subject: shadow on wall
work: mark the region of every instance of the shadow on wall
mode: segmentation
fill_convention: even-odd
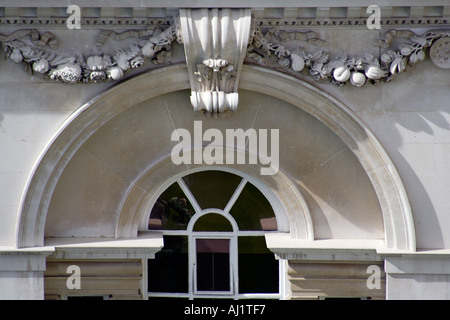
[[[444,179],[444,177],[439,177],[436,166],[435,160],[439,159],[436,153],[436,144],[443,143],[436,136],[436,129],[434,126],[446,131],[450,131],[450,126],[447,120],[442,113],[432,112],[424,111],[426,112],[408,112],[408,119],[386,121],[384,122],[398,129],[392,130],[386,147],[396,165],[405,186],[411,206],[415,224],[417,247],[425,249],[438,249],[448,247],[443,234],[444,227],[438,217],[442,213],[437,212],[437,203],[429,197],[437,197],[433,192],[435,183],[439,184],[439,179]],[[413,140],[421,140],[419,139],[425,135],[436,138],[430,139],[428,143],[424,143],[423,146],[417,146],[414,152],[402,148],[407,144],[411,144]],[[410,133],[409,142],[405,141],[405,131],[400,128],[401,127]],[[428,176],[418,176],[425,173]],[[418,141],[417,144],[423,143]],[[429,180],[434,177],[433,181]]]
[[[427,249],[446,248],[449,244],[443,233],[443,227],[439,217],[443,212],[437,212],[438,208],[450,211],[450,207],[445,201],[445,196],[439,194],[439,186],[445,187],[445,180],[450,177],[450,169],[444,160],[441,146],[450,143],[450,103],[450,92],[448,88],[450,77],[448,70],[440,69],[432,64],[428,59],[394,78],[392,82],[361,88],[352,87],[338,88],[328,85],[319,85],[351,108],[373,132],[393,161],[404,184],[411,206],[416,234],[417,248]]]

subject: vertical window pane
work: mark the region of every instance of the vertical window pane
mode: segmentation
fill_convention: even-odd
[[[193,173],[183,178],[184,181],[202,209],[213,208],[224,209],[242,179],[241,177],[230,173],[219,171],[203,171],[201,172]]]
[[[239,293],[279,293],[279,275],[278,271],[279,267],[278,261],[275,259],[274,254],[267,249],[264,237],[238,237],[238,249],[239,279]]]
[[[184,236],[164,236],[164,246],[162,250],[155,255],[155,259],[148,259],[148,288],[149,292],[173,292],[188,293],[188,238]]]
[[[229,241],[228,239],[196,239],[196,250],[197,260],[196,264],[197,274],[197,291],[230,291],[230,264]]]

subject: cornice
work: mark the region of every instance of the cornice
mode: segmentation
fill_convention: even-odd
[[[254,20],[261,26],[273,27],[277,26],[292,27],[306,27],[310,28],[319,27],[364,27],[370,14],[366,12],[369,5],[352,5],[351,7],[347,4],[340,6],[330,3],[326,6],[308,7],[297,3],[298,7],[282,7],[281,4],[274,9],[272,5],[259,3],[256,7],[249,2],[245,7],[250,8]],[[81,17],[81,25],[87,28],[104,27],[128,28],[132,27],[162,25],[170,23],[178,14],[180,7],[155,7],[153,3],[145,7],[140,6],[128,7],[124,5],[95,7],[95,5],[80,3]],[[411,5],[411,2],[401,4],[396,2],[396,6],[380,5],[380,23],[382,27],[450,25],[450,5],[446,1],[434,3],[426,3],[429,5]],[[32,24],[35,28],[39,26],[64,27],[70,14],[66,13],[66,7],[54,6],[47,6],[35,7],[31,4],[21,4],[20,8],[13,5],[7,6],[0,6],[0,26],[28,27]],[[217,7],[211,3],[211,7]]]
[[[78,5],[84,7],[98,7],[100,3],[103,7],[110,7],[121,8],[125,7],[138,8],[159,8],[163,7],[168,8],[225,8],[243,8],[244,6],[248,8],[286,8],[311,7],[311,2],[306,1],[280,0],[276,1],[270,0],[246,0],[244,4],[241,0],[228,0],[221,2],[213,0],[174,0],[170,1],[164,0],[154,0],[150,1],[134,0],[111,0],[105,1],[77,0]],[[423,6],[424,0],[377,0],[378,6],[391,6],[394,4],[397,6]],[[349,5],[350,0],[316,0],[313,4],[317,7],[345,7]],[[53,7],[57,7],[61,5],[61,0],[39,0],[39,6],[43,8]],[[372,0],[352,0],[351,3],[353,7],[361,6],[366,7],[374,4]],[[448,5],[448,0],[429,0],[426,2],[428,6],[439,6]],[[34,0],[20,0],[20,7],[36,7],[36,1]],[[2,0],[2,5],[8,7],[13,7],[17,6],[17,0]]]

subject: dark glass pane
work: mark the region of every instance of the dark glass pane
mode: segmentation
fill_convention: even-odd
[[[224,209],[242,179],[241,177],[230,173],[219,171],[204,171],[200,172],[194,173],[182,178],[194,196],[199,205],[202,209],[213,208]]]
[[[148,229],[179,230],[185,230],[189,221],[195,212],[192,206],[183,192],[177,182],[168,187],[164,192],[157,200],[152,210],[149,221]]]
[[[197,291],[230,291],[230,267],[229,244],[229,239],[196,239],[197,257],[196,267],[197,271]]]
[[[265,237],[238,237],[238,253],[239,275],[239,293],[279,293],[279,265],[272,252],[266,248]]]
[[[236,221],[240,230],[277,230],[275,215],[273,210],[270,204],[263,194],[253,185],[251,183],[247,182],[240,195],[230,211],[230,213]]]
[[[212,214],[207,214],[203,216],[197,220],[194,226],[194,231],[233,231],[230,222],[224,217],[222,215],[211,213]]]
[[[149,292],[173,292],[188,293],[188,238],[184,236],[164,236],[164,248],[156,254],[155,259],[148,259],[148,288]]]

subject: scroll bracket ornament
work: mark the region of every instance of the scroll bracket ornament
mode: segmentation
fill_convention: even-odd
[[[244,59],[247,49],[250,32],[251,16],[251,9],[180,9],[180,25],[189,75],[191,90],[191,103],[195,111],[201,111],[216,114],[237,110],[238,104],[238,85]]]

